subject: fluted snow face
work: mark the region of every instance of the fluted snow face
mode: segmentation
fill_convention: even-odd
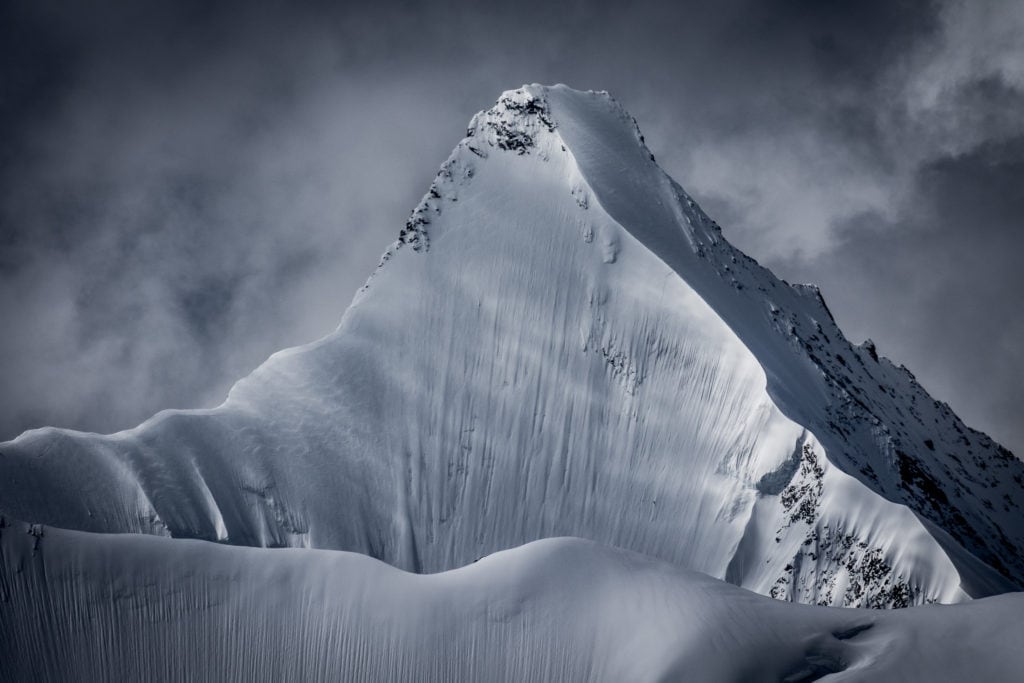
[[[815,362],[740,321],[777,315],[821,316],[817,301],[767,278],[751,286],[743,262],[720,260],[727,246],[700,210],[652,163],[630,118],[605,95],[532,87],[504,94],[494,108],[478,116],[335,333],[316,343],[277,354],[233,389],[226,404],[213,411],[165,412],[136,429],[106,437],[49,430],[32,432],[1,448],[1,509],[19,519],[93,531],[137,531],[268,546],[304,546],[360,551],[410,571],[431,572],[458,567],[495,551],[551,536],[579,536],[649,555],[787,600],[842,605],[887,606],[962,599],[963,563],[956,565],[915,514],[835,467],[850,454],[830,452],[839,442],[814,407],[832,401]]]

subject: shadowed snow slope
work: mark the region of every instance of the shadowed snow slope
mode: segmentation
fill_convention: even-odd
[[[0,531],[0,679],[29,681],[421,681],[814,681],[826,675],[828,681],[1013,681],[1024,668],[1022,613],[1024,594],[1010,594],[954,606],[927,606],[895,611],[844,610],[781,603],[659,561],[577,539],[549,539],[492,555],[463,568],[432,575],[409,574],[357,553],[295,549],[266,550],[132,535],[94,535],[13,524]]]
[[[135,429],[106,437],[44,428],[0,446],[0,511],[28,522],[95,532],[137,532],[259,546],[301,546],[358,551],[416,573],[453,569],[490,553],[549,536],[577,536],[636,551],[785,600],[836,605],[888,607],[985,595],[1018,587],[1024,577],[1024,464],[927,396],[907,371],[844,339],[815,288],[785,284],[724,241],[718,228],[654,162],[632,120],[607,94],[528,86],[504,94],[492,109],[478,115],[333,335],[310,345],[278,353],[233,388],[227,401],[214,411],[166,411]]]

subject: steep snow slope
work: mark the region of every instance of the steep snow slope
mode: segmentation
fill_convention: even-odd
[[[575,535],[644,553],[784,599],[840,605],[897,606],[928,601],[953,601],[1018,587],[1024,575],[1022,518],[1024,465],[931,400],[908,374],[845,341],[814,288],[788,286],[726,243],[715,225],[654,163],[630,117],[605,94],[532,86],[504,94],[492,110],[479,114],[334,334],[316,343],[277,354],[234,388],[224,405],[212,411],[165,411],[134,430],[107,436],[38,429],[0,447],[0,509],[19,519],[88,531],[133,531],[265,546],[308,546],[359,551],[412,571],[441,571],[541,537]]]
[[[928,606],[895,611],[842,610],[780,603],[649,558],[576,539],[550,539],[489,556],[467,567],[435,575],[408,574],[361,555],[334,551],[256,549],[129,535],[94,535],[14,524],[0,531],[0,679],[34,681],[310,681],[314,680],[355,681],[812,681],[826,675],[829,681],[1014,681],[1024,667],[1022,611],[1024,594],[1011,594],[955,606]]]
[[[719,313],[757,358],[768,374],[770,394],[789,417],[813,430],[821,438],[834,463],[889,499],[902,502],[953,536],[955,542],[937,533],[953,555],[962,558],[955,545],[965,546],[1019,587],[1024,575],[1024,464],[986,435],[966,427],[945,404],[932,400],[907,369],[879,357],[872,341],[855,347],[845,339],[815,286],[787,285],[723,239],[719,226],[708,218],[682,189],[655,165],[634,122],[631,137],[621,123],[629,116],[620,107],[596,108],[556,87],[551,94],[558,107],[571,113],[559,133],[574,151],[588,180],[595,186],[607,211],[676,271]],[[957,559],[976,580],[1006,585],[988,572],[968,568],[971,560]],[[612,155],[622,160],[616,167],[603,160]],[[679,249],[681,233],[691,249]]]

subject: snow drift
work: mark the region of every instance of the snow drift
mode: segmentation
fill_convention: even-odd
[[[18,523],[0,529],[0,679],[34,681],[329,681],[812,681],[827,676],[829,681],[1012,681],[1024,667],[1020,618],[1024,594],[999,596],[961,605],[877,611],[811,607],[781,603],[650,558],[576,539],[549,539],[492,555],[466,567],[434,575],[412,575],[359,554],[298,549],[267,550],[131,535],[99,535],[31,527]]]

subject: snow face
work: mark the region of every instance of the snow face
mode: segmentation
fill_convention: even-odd
[[[1020,618],[1024,594],[1010,594],[954,606],[929,606],[893,611],[844,610],[784,604],[650,558],[576,539],[551,539],[491,555],[469,566],[435,575],[411,575],[360,554],[300,549],[259,549],[131,535],[94,535],[8,522],[0,532],[0,680],[323,681],[752,681],[874,680],[883,681],[1015,681],[1024,666]]]
[[[1010,589],[1023,579],[1022,464],[927,396],[906,372],[845,341],[814,288],[788,286],[726,243],[717,227],[654,162],[632,120],[607,94],[530,86],[504,94],[492,109],[478,115],[333,335],[277,354],[233,388],[226,403],[213,411],[166,411],[135,429],[105,437],[46,428],[0,446],[0,509],[17,519],[85,531],[145,533],[257,546],[299,546],[356,551],[417,573],[457,568],[490,553],[552,536],[577,536],[641,553],[788,601],[889,608],[932,601],[951,602]]]

